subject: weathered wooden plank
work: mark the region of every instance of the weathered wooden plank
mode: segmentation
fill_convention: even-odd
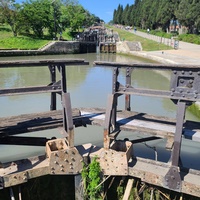
[[[54,110],[56,111],[51,111],[39,113],[28,114],[24,114],[17,116],[6,117],[0,118],[0,137],[17,134],[29,132],[38,131],[47,129],[51,129],[61,127],[63,126],[63,115],[61,110]],[[74,119],[80,116],[80,110],[76,109],[72,109],[72,115]]]
[[[117,114],[117,125],[120,130],[131,131],[136,132],[140,132],[148,135],[155,136],[163,138],[170,138],[174,136],[175,130],[176,121],[177,120],[164,117],[150,115],[143,113],[139,113],[131,111],[118,111]],[[81,108],[81,114],[83,122],[94,125],[104,126],[105,113],[105,109],[97,109],[91,108],[87,109],[85,108]],[[198,122],[187,121],[184,123],[183,132],[183,137],[196,141],[200,142],[200,123]]]
[[[128,200],[130,195],[131,190],[133,185],[134,179],[129,179],[126,187],[125,193],[123,197],[123,200]]]
[[[175,119],[170,119],[165,117],[161,117],[150,115],[143,113],[139,113],[131,111],[118,111],[117,116],[117,125],[120,130],[131,131],[136,132],[140,132],[147,135],[155,136],[163,138],[171,138],[174,136],[176,123]],[[22,133],[55,128],[62,127],[63,123],[62,114],[62,110],[58,111],[52,111],[40,113],[31,114],[27,114],[16,116],[0,118],[0,136],[11,135]],[[81,125],[85,125],[89,124],[93,125],[104,126],[105,114],[105,110],[97,108],[82,108],[80,109],[73,109],[73,116],[75,123],[79,123]],[[184,123],[183,134],[185,138],[200,142],[200,123],[198,122],[187,121]],[[79,115],[81,111],[81,116]]]

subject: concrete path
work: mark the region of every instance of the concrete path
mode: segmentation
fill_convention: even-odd
[[[178,48],[176,51],[175,49],[171,50],[150,51],[134,52],[130,52],[133,54],[142,56],[164,63],[179,64],[183,64],[200,65],[200,45],[197,45],[180,41],[179,44]],[[135,33],[132,31],[131,30],[132,33],[142,37],[156,41],[159,43],[164,43],[167,45],[175,47],[174,46],[174,40],[163,38],[149,34],[142,32],[138,31]]]

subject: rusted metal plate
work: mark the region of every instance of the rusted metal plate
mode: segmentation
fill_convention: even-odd
[[[128,161],[132,155],[132,142],[116,141],[111,147],[110,149],[106,149],[92,150],[90,156],[93,157],[97,156],[100,164],[100,166],[103,171],[104,175],[128,175]]]
[[[82,164],[83,159],[81,155],[79,154],[78,150],[74,147],[70,147],[67,145],[67,141],[64,137],[63,139],[58,139],[47,142],[46,147],[47,158],[48,156],[49,158],[50,174],[76,174],[80,173],[81,170],[83,165]]]
[[[88,157],[92,147],[92,144],[86,144],[84,145],[80,145],[75,148],[68,148],[67,146],[51,147],[56,151],[50,152],[52,151],[47,151],[47,156],[50,156],[50,158],[46,158],[46,156],[42,156],[25,159],[13,162],[6,163],[1,165],[0,172],[0,189],[17,185],[24,183],[33,178],[40,177],[48,174],[57,175],[63,175],[76,174],[81,172],[82,166],[82,159],[89,159]],[[59,141],[64,140],[62,139],[57,141],[60,146]],[[62,147],[67,148],[62,150]],[[57,151],[54,149],[58,149]]]
[[[13,162],[2,164],[1,168],[0,169],[1,184],[0,184],[2,188],[4,188],[16,185],[27,182],[29,179],[38,177],[48,174],[49,163],[47,159],[45,159],[45,156],[41,156],[39,157],[34,157],[29,159],[25,159]]]
[[[166,184],[165,186],[165,174],[166,176],[168,170],[170,169],[171,165],[166,163],[151,160],[147,159],[140,158],[136,157],[138,158],[132,160],[132,162],[129,162],[129,176],[131,176],[139,178],[143,181],[145,182],[153,185],[170,189]],[[200,197],[200,181],[199,183],[200,177],[200,171],[192,170],[180,169],[181,182],[179,183],[180,187],[178,190],[183,193],[195,196]],[[177,188],[172,190],[177,191]]]

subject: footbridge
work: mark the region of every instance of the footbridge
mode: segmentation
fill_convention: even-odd
[[[180,155],[182,144],[182,140],[191,140],[194,142],[200,142],[200,123],[185,120],[185,113],[186,107],[200,100],[200,66],[178,65],[146,64],[104,62],[96,61],[93,63],[94,67],[108,67],[113,70],[112,81],[112,94],[109,95],[106,109],[94,108],[73,108],[73,103],[67,90],[66,81],[66,68],[69,66],[90,64],[84,60],[75,59],[71,60],[64,60],[8,61],[0,62],[0,71],[2,68],[23,67],[48,67],[50,74],[50,84],[43,86],[37,86],[17,88],[0,89],[0,96],[5,96],[40,93],[50,93],[51,97],[50,112],[26,114],[17,116],[6,117],[2,117],[0,121],[0,144],[10,144],[40,146],[45,146],[45,151],[44,155],[18,160],[6,163],[1,163],[0,174],[0,185],[1,189],[7,188],[17,185],[24,184],[31,179],[46,175],[79,175],[83,167],[82,162],[86,162],[96,157],[100,164],[102,172],[104,176],[120,176],[135,177],[140,179],[144,182],[152,185],[162,187],[174,191],[200,197],[200,169],[186,168],[182,165]],[[131,96],[135,95],[140,96],[150,96],[153,98],[168,98],[176,105],[177,111],[176,119],[170,119],[165,117],[155,116],[145,113],[140,113],[134,112],[130,106]],[[171,81],[169,90],[158,90],[142,88],[135,88],[132,84],[132,75],[135,69],[158,70],[170,71],[171,75]],[[135,156],[133,149],[134,144],[141,143],[147,141],[156,140],[163,137],[167,140],[166,147],[171,153],[171,157],[167,163]],[[102,134],[103,140],[102,146],[95,146],[91,144],[74,145],[74,140],[76,132],[76,127],[89,125],[96,126],[101,126],[105,129]],[[20,135],[23,133],[51,129],[56,128],[60,134],[60,138],[53,137],[49,138],[41,137],[24,137]],[[146,136],[141,139],[134,140],[127,138],[121,140],[117,139],[123,129],[133,134],[138,132]],[[118,97],[124,96],[125,105],[123,110],[118,110]],[[62,110],[57,110],[57,96],[60,96],[60,100],[62,105]],[[119,78],[120,73],[126,73],[125,82],[121,82]]]

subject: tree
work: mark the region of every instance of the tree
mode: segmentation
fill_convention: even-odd
[[[188,32],[191,33],[197,32],[197,29],[200,29],[200,2],[196,0],[181,0],[181,2],[179,4],[178,8],[176,12],[177,17],[180,23],[185,26],[188,27]]]
[[[120,24],[122,24],[122,18],[123,10],[123,6],[119,4],[117,9],[115,13],[115,21],[114,19],[115,23]]]
[[[129,15],[129,5],[128,3],[123,11],[122,18],[123,23],[122,21],[122,25],[123,24],[129,25],[129,20],[130,22]]]
[[[1,20],[4,21],[10,25],[12,31],[14,36],[18,36],[17,35],[19,28],[18,14],[20,9],[20,5],[15,3],[15,1],[13,0],[0,0],[0,8],[2,13],[1,16]]]
[[[60,32],[61,27],[60,20],[61,16],[61,12],[60,10],[61,4],[59,0],[53,0],[55,1],[49,0],[30,0],[23,3],[23,8],[21,12],[21,18],[23,19],[22,23],[25,27],[29,26],[36,36],[41,38],[44,34],[44,30],[46,29],[48,30],[51,37],[57,37],[57,33]]]
[[[87,13],[84,8],[80,5],[67,5],[66,7],[65,14],[65,18],[68,18],[69,20],[69,25],[72,30],[72,31],[76,31],[78,29],[83,26],[83,25],[86,20]]]
[[[178,1],[176,0],[161,0],[159,5],[156,19],[159,24],[161,25],[163,31],[166,31],[168,28],[170,24],[171,19],[172,20],[176,20],[175,12],[175,8],[176,9],[178,5],[177,6]]]
[[[113,23],[116,24],[117,23],[116,14],[117,16],[117,11],[118,10],[114,9],[113,16]]]

